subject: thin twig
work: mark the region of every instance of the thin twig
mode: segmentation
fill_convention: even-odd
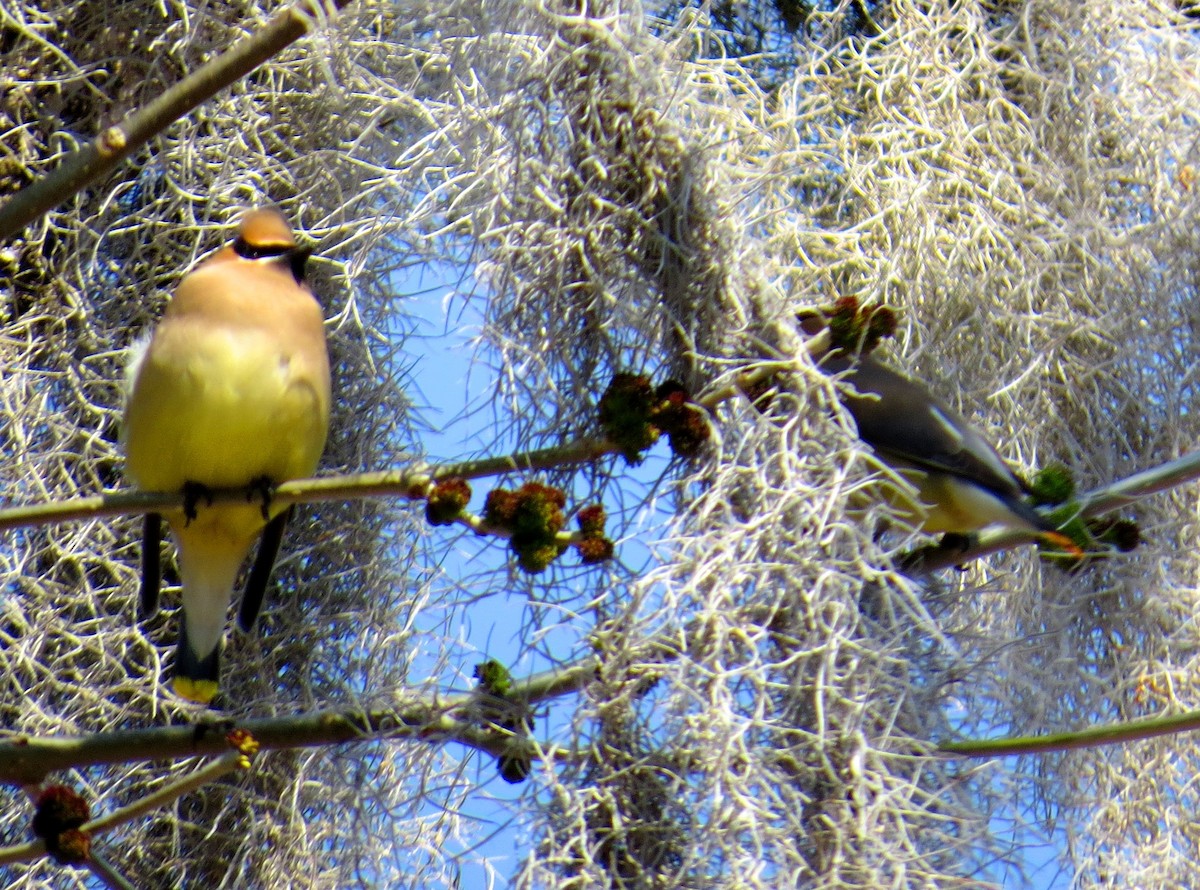
[[[230,750],[216,760],[110,813],[86,823],[81,829],[97,835],[134,820],[175,800],[182,796],[207,784],[226,774],[243,768],[245,755],[237,750]]]
[[[117,871],[113,865],[102,855],[92,852],[88,862],[88,866],[94,875],[101,880],[112,890],[137,890],[134,884]]]
[[[603,438],[584,437],[566,445],[492,458],[404,470],[385,471],[289,481],[275,489],[271,502],[280,505],[342,500],[363,497],[398,497],[413,500],[423,499],[435,481],[452,478],[475,479],[514,472],[554,468],[589,461],[619,450]],[[142,514],[182,509],[184,497],[177,493],[154,493],[129,490],[65,501],[0,508],[0,530],[109,516]],[[1143,498],[1200,478],[1200,450],[1081,495],[1078,502],[1082,517],[1096,516],[1130,505]],[[1035,535],[1013,530],[983,533],[969,550],[952,549],[932,553],[920,563],[919,570],[924,574],[1036,541]],[[243,502],[262,495],[259,488],[213,489],[211,503]]]

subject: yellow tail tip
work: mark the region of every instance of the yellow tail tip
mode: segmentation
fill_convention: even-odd
[[[205,679],[194,679],[180,676],[174,678],[172,683],[175,693],[181,697],[198,704],[209,705],[219,690],[219,686],[217,682]]]

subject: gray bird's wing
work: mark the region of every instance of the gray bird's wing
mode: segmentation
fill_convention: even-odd
[[[837,351],[826,357],[821,366],[828,374],[847,372],[842,379],[854,387],[860,395],[843,393],[842,402],[856,421],[860,438],[884,457],[895,457],[919,468],[957,476],[992,491],[1006,500],[1022,498],[1024,486],[991,445],[965,417],[934,395],[922,384],[888,367],[869,355],[858,358]]]

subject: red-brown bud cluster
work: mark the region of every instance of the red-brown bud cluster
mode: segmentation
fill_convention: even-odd
[[[663,432],[668,435],[673,453],[686,457],[695,456],[710,435],[705,410],[692,401],[682,385],[672,379],[653,389],[649,376],[617,373],[599,402],[599,422],[604,435],[618,447],[628,463],[635,465],[641,462],[643,452],[655,443]]]
[[[668,435],[672,452],[680,457],[695,457],[711,434],[706,412],[691,400],[688,393],[681,384],[673,380],[667,380],[656,389],[658,404],[652,416],[653,422],[660,430]]]
[[[54,840],[46,839],[47,849],[59,864],[76,866],[84,864],[90,860],[91,836],[89,832],[75,828],[63,831]]]
[[[580,509],[576,515],[576,522],[584,537],[593,537],[599,535],[603,535],[606,523],[606,513],[602,505],[594,504]]]
[[[592,565],[611,559],[615,549],[612,541],[604,536],[607,515],[601,504],[595,504],[583,508],[576,514],[576,521],[580,530],[580,536],[575,545],[583,564]]]
[[[642,461],[641,453],[653,445],[660,436],[659,429],[651,422],[651,415],[656,406],[654,392],[649,376],[624,373],[616,373],[598,404],[599,421],[603,434],[617,446],[629,464],[636,465]]]
[[[894,335],[897,324],[896,312],[891,308],[880,304],[862,305],[856,296],[844,296],[837,299],[833,305],[804,311],[798,314],[802,329],[811,336],[827,326],[829,332],[831,349],[843,349],[867,354],[874,350],[882,339]]]
[[[594,565],[612,559],[615,551],[615,546],[612,540],[602,536],[596,537],[586,537],[577,542],[576,548],[583,564],[588,565]]]
[[[426,520],[436,526],[452,524],[462,513],[470,501],[472,491],[469,484],[462,478],[451,478],[437,482],[426,498]]]
[[[62,785],[52,785],[45,788],[38,796],[32,826],[34,834],[46,842],[47,850],[60,864],[73,865],[85,863],[90,858],[90,836],[78,828],[90,820],[90,808],[85,799],[72,788]]]
[[[566,501],[565,493],[560,489],[535,482],[528,482],[515,491],[496,489],[488,494],[484,508],[484,521],[489,527],[506,530],[510,533],[510,546],[521,568],[530,573],[539,573],[564,551],[565,546],[556,539],[566,522],[563,511]]]

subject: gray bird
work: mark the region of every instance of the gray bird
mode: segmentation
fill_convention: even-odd
[[[992,525],[1060,538],[1056,526],[1025,500],[1028,487],[1005,463],[993,447],[967,419],[929,391],[924,384],[889,367],[870,354],[859,356],[837,348],[820,359],[821,369],[853,387],[856,393],[842,391],[841,401],[856,422],[860,438],[918,490],[919,503],[898,493],[888,500],[910,524],[931,533],[968,534]]]

